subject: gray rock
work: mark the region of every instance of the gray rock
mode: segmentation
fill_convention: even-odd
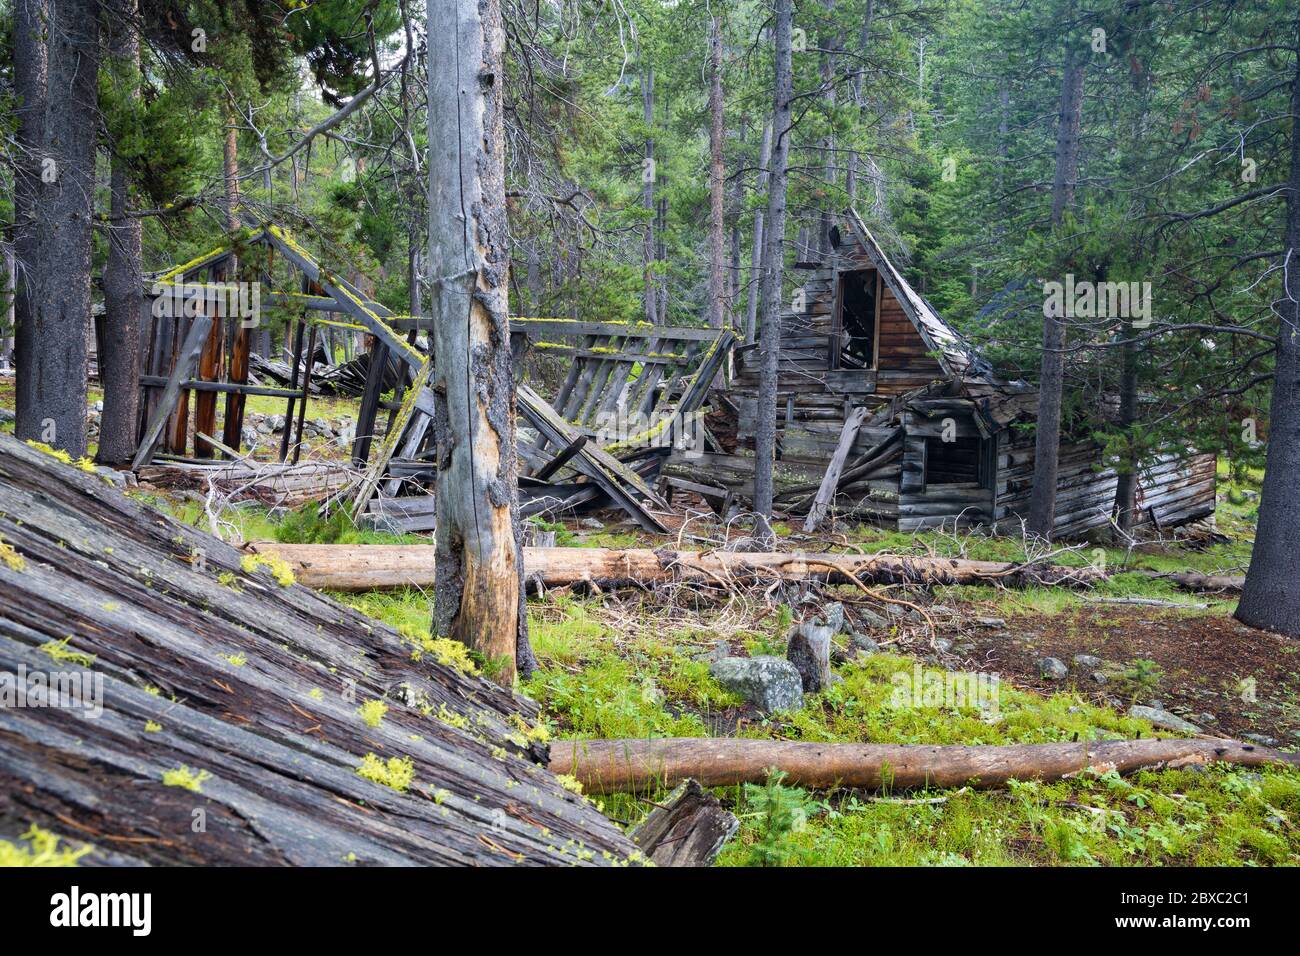
[[[1101,685],[1108,683],[1108,676],[1104,673],[1100,671],[1094,671],[1089,674],[1089,679],[1098,684]]]
[[[979,627],[991,629],[1000,629],[1005,628],[1006,623],[1003,619],[994,617],[976,617],[973,622]]]
[[[843,605],[837,601],[825,606],[818,616],[826,627],[830,628],[833,634],[845,632],[846,615]]]
[[[1212,724],[1217,723],[1217,717],[1214,713],[1204,712],[1197,715],[1195,719],[1197,723],[1206,724]]]
[[[879,653],[880,649],[880,645],[873,639],[867,635],[857,631],[852,631],[849,636],[852,645],[860,651],[867,654],[872,654]]]
[[[1075,654],[1072,659],[1075,664],[1086,669],[1096,669],[1101,667],[1104,663],[1102,659],[1093,655],[1083,654]]]
[[[742,696],[765,713],[800,710],[803,706],[803,691],[800,673],[788,660],[772,656],[759,656],[750,658],[729,657],[713,662],[709,673],[726,689]]]
[[[606,527],[600,520],[593,517],[582,518],[579,523],[579,527],[588,530],[602,530]]]
[[[858,616],[862,625],[869,628],[880,630],[888,630],[891,626],[891,622],[885,617],[869,609],[863,609],[859,611]]]
[[[1052,657],[1046,657],[1039,660],[1038,665],[1039,674],[1044,678],[1051,680],[1060,680],[1065,678],[1068,674],[1068,668],[1063,662],[1056,658]]]
[[[1249,740],[1262,746],[1273,747],[1278,746],[1279,742],[1276,738],[1260,734],[1249,733],[1243,735],[1244,739]]]
[[[822,625],[814,621],[807,621],[793,628],[788,636],[787,660],[798,670],[804,692],[815,693],[829,687],[831,683],[831,673],[829,661],[831,638],[835,632],[830,626]]]
[[[725,659],[731,655],[731,648],[727,641],[720,639],[714,642],[710,649],[695,655],[695,659],[709,662],[711,663]]]
[[[950,639],[942,638],[936,638],[934,642],[935,649],[939,653],[947,653],[951,651],[953,647],[953,643]]]
[[[1129,715],[1136,718],[1147,720],[1155,726],[1167,730],[1193,734],[1197,734],[1202,732],[1200,727],[1161,708],[1139,705],[1132,705],[1129,710]]]

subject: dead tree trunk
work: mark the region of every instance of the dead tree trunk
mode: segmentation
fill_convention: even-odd
[[[759,298],[762,283],[764,251],[764,209],[760,206],[754,213],[753,238],[751,248],[749,284],[745,326],[745,344],[752,344],[756,337]],[[772,143],[772,127],[770,121],[765,124],[760,148],[759,167],[754,191],[761,196],[768,190]]]
[[[1065,315],[1045,314],[1041,360],[1034,471],[1027,531],[1045,538],[1050,538],[1054,527],[1061,425],[1064,369]],[[1070,38],[1066,48],[1057,132],[1055,177],[1053,189],[1052,222],[1055,227],[1060,225],[1066,212],[1073,204],[1079,159],[1079,134],[1081,122],[1083,83],[1086,66],[1085,55]]]
[[[1093,566],[1074,567],[1028,563],[1021,564],[949,558],[881,554],[869,555],[822,553],[691,551],[550,547],[525,547],[524,560],[528,580],[552,587],[587,585],[602,588],[629,587],[654,588],[683,582],[732,587],[768,584],[776,580],[814,580],[838,583],[937,585],[972,584],[1062,586],[1088,586],[1106,579],[1105,572]],[[254,543],[252,549],[285,559],[301,582],[322,589],[349,591],[430,586],[437,580],[436,556],[426,548],[398,545],[344,545],[286,544]]]
[[[103,277],[105,311],[103,320],[102,351],[98,357],[99,373],[105,395],[96,460],[109,464],[129,463],[135,451],[139,400],[139,348],[142,270],[142,226],[139,218],[130,217],[129,170],[126,158],[119,154],[115,146],[111,174],[111,212],[108,231],[108,254]],[[140,49],[136,25],[136,0],[119,0],[107,10],[111,41],[111,74],[119,90],[126,90],[129,101],[139,100]]]
[[[786,772],[788,784],[812,788],[944,788],[966,786],[989,789],[1003,787],[1009,780],[1050,782],[1091,768],[1128,774],[1141,769],[1177,768],[1219,762],[1248,766],[1285,765],[1300,766],[1300,756],[1225,739],[1103,741],[999,746],[856,744],[724,738],[672,738],[653,740],[598,740],[556,741],[551,745],[550,770],[575,776],[588,794],[642,791],[695,778],[704,788],[766,781],[771,767]]]
[[[754,494],[755,536],[761,545],[769,547],[774,538],[771,526],[775,449],[781,327],[783,252],[786,210],[787,165],[791,136],[793,88],[792,67],[792,0],[775,0],[774,38],[775,48],[773,131],[775,135],[771,165],[763,274],[763,306],[758,414],[755,442],[755,490]]]
[[[45,100],[44,148],[35,214],[40,245],[35,261],[35,294],[32,298],[31,351],[19,368],[19,376],[27,375],[30,388],[20,388],[15,431],[20,438],[40,440],[77,456],[84,455],[86,444],[87,334],[90,313],[92,221],[95,187],[95,151],[98,128],[99,3],[88,0],[68,0],[51,4],[48,20],[48,89],[60,91]]]
[[[235,111],[232,104],[223,153],[225,184],[226,229],[232,233],[240,228],[239,208],[240,204],[238,159],[237,155],[238,131],[235,121]],[[247,382],[252,329],[241,316],[234,326],[230,347],[230,381],[241,383]],[[245,395],[231,392],[226,396],[223,432],[223,442],[237,451],[241,445],[245,406]],[[232,257],[224,273],[228,281],[238,281],[238,258]],[[263,184],[269,197],[271,190],[271,169],[266,169],[263,175]],[[260,322],[261,316],[254,316],[254,322]]]
[[[643,64],[641,78],[643,106],[643,117],[647,132],[645,141],[642,171],[642,201],[647,217],[643,239],[644,302],[645,321],[653,325],[658,323],[659,315],[656,300],[656,279],[654,273],[656,246],[654,220],[656,211],[655,202],[655,182],[656,176],[654,142],[650,133],[654,114],[654,69]]]
[[[429,265],[432,290],[435,420],[438,470],[434,633],[460,641],[483,656],[496,680],[510,687],[518,664],[526,670],[531,662],[524,611],[514,423],[516,418],[507,308],[509,256],[505,201],[502,102],[502,23],[498,0],[434,0],[428,4],[429,122]]]
[[[728,300],[724,238],[724,125],[722,75],[722,40],[719,19],[713,16],[710,27],[710,55],[711,73],[709,99],[710,125],[710,171],[709,180],[710,202],[709,242],[710,258],[710,277],[708,315],[710,327],[721,328],[725,323],[728,310]]]
[[[1279,329],[1270,416],[1265,480],[1262,491],[1259,520],[1251,561],[1236,616],[1244,623],[1300,638],[1300,501],[1294,492],[1300,481],[1300,120],[1296,120],[1292,130],[1290,173],[1283,255],[1285,289],[1278,304]],[[1291,110],[1293,117],[1300,117],[1300,64],[1298,60],[1292,89]],[[1294,32],[1300,37],[1300,18]]]
[[[46,0],[17,0],[14,4],[13,67],[17,120],[16,138],[18,151],[14,167],[14,340],[16,370],[16,406],[23,424],[40,421],[34,410],[37,403],[32,361],[36,346],[34,323],[35,306],[34,295],[39,241],[34,212],[41,183],[45,99],[48,64],[44,37],[47,14]],[[18,428],[17,434],[26,438],[40,437]]]

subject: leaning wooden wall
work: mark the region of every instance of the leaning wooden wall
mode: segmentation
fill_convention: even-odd
[[[1151,524],[1163,530],[1214,514],[1215,507],[1216,458],[1209,454],[1183,456],[1168,454],[1148,464],[1140,473],[1137,526]],[[1109,526],[1114,502],[1117,478],[1114,468],[1097,469],[1101,461],[1101,448],[1093,442],[1062,444],[1060,455],[1054,535],[1065,538],[1080,536],[1092,530]],[[1032,434],[1006,431],[999,434],[996,514],[999,531],[1017,527],[1028,514],[1034,464],[1034,440]]]

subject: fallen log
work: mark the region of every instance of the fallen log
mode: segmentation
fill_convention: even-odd
[[[539,578],[547,588],[592,583],[604,589],[620,587],[656,587],[674,583],[712,583],[726,586],[769,583],[775,580],[816,580],[832,583],[884,583],[934,585],[990,583],[1086,586],[1105,579],[1105,572],[1092,566],[1072,567],[884,554],[862,555],[832,553],[687,551],[640,549],[560,548],[525,548],[525,572],[529,580]],[[416,545],[316,545],[255,542],[246,546],[251,550],[277,555],[289,563],[299,581],[315,588],[350,591],[434,585],[435,548]]]
[[[87,861],[180,865],[604,864],[629,857],[636,849],[613,824],[546,772],[546,751],[532,732],[539,707],[434,653],[412,654],[412,644],[391,628],[292,581],[286,573],[123,495],[99,477],[0,434],[0,834],[20,834],[33,825],[96,846],[103,855]]]
[[[707,787],[765,782],[772,767],[787,773],[786,783],[813,789],[843,787],[877,789],[887,785],[894,789],[972,787],[996,790],[1011,780],[1051,782],[1090,770],[1128,774],[1143,769],[1172,769],[1221,762],[1250,767],[1278,764],[1300,765],[1300,756],[1228,739],[1151,739],[995,746],[859,744],[724,738],[672,738],[660,739],[557,741],[551,744],[550,767],[553,773],[573,775],[587,792],[597,794],[671,787],[690,778]]]
[[[1195,572],[1173,572],[1169,573],[1149,571],[1143,573],[1153,578],[1169,580],[1179,587],[1191,591],[1240,593],[1244,587],[1245,575],[1208,575]]]

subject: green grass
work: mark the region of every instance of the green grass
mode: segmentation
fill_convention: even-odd
[[[952,793],[945,804],[913,806],[873,802],[863,793],[797,794],[802,806],[797,827],[779,836],[785,863],[812,865],[1148,865],[1154,863],[1209,865],[1300,863],[1300,840],[1290,821],[1300,818],[1300,772],[1278,769],[1255,772],[1216,766],[1201,771],[1149,772],[1130,778],[1088,776],[1047,785],[1015,785],[1007,791]],[[545,667],[522,688],[541,703],[559,738],[701,735],[707,732],[707,714],[737,703],[712,681],[704,663],[695,660],[703,634],[636,627],[632,635],[601,626],[596,606],[570,599],[534,610],[532,635]],[[1047,696],[1001,686],[997,720],[974,708],[895,707],[893,675],[913,673],[913,659],[882,654],[836,669],[844,681],[823,694],[811,696],[801,713],[746,724],[738,733],[749,737],[844,742],[998,744],[1161,736],[1150,725],[1065,692]],[[746,865],[772,857],[760,787],[719,789],[741,818],[743,828],[718,861],[723,865]],[[658,790],[649,794],[606,796],[603,808],[613,819],[630,823],[640,819],[664,793]]]

